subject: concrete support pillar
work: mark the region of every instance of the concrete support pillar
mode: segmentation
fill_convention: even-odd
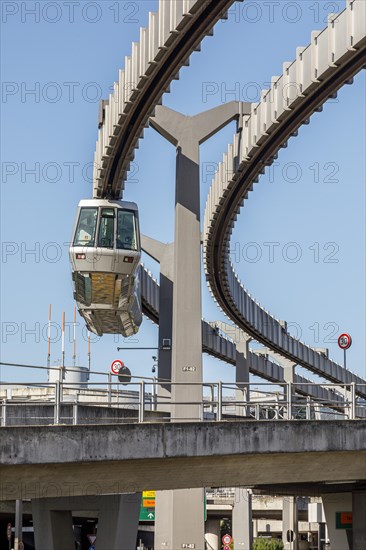
[[[172,356],[171,341],[172,343],[172,313],[173,309],[174,247],[174,243],[165,244],[141,234],[141,239],[142,249],[150,256],[160,264],[159,297],[159,328],[158,345],[159,349],[158,356],[158,378],[168,383],[159,383],[157,392],[158,396],[158,410],[170,412],[171,390],[170,382],[172,378],[171,372]],[[170,347],[168,344],[170,340]]]
[[[156,108],[154,117],[150,119],[151,126],[176,147],[176,187],[174,259],[173,310],[172,321],[172,382],[173,418],[179,421],[200,419],[202,415],[202,376],[202,329],[201,282],[201,238],[200,213],[199,146],[231,121],[250,111],[250,104],[241,104],[237,102],[231,102],[192,117],[186,116],[162,106]],[[189,400],[189,405],[183,404]]]
[[[220,520],[215,518],[207,519],[205,526],[205,535],[207,550],[217,550],[221,549],[220,525]]]
[[[124,550],[135,550],[139,519],[139,515],[141,500],[141,493],[134,494],[108,495],[89,497],[78,497],[47,499],[32,499],[32,510],[36,550],[75,550],[74,540],[72,511],[93,511],[98,517],[97,546],[99,550],[120,550],[122,542]]]
[[[284,550],[298,550],[298,524],[297,505],[297,501],[296,497],[290,496],[283,497],[282,525],[282,534],[284,546]]]
[[[235,493],[235,500],[233,510],[232,518],[234,550],[251,550],[253,543],[252,505],[252,495],[246,488],[236,488]]]
[[[243,341],[236,343],[237,352],[236,355],[236,382],[237,386],[236,395],[236,399],[246,402],[250,402],[249,371],[249,345],[251,338],[243,332]],[[249,405],[239,408],[237,412],[240,416],[249,416]]]
[[[72,518],[72,512],[69,510],[52,510],[50,507],[50,499],[34,499],[32,502],[32,510],[35,544],[36,550],[75,550]],[[52,501],[57,500],[52,498]]]
[[[156,501],[155,542],[154,546],[155,550],[163,550],[180,549],[185,547],[197,550],[205,550],[204,533],[204,489],[184,489],[186,490],[163,491],[156,492]],[[181,546],[183,545],[195,545],[193,546]]]
[[[322,495],[322,499],[324,511],[327,527],[331,550],[353,550],[352,546],[349,542],[351,530],[347,531],[346,529],[338,529],[336,522],[337,512],[352,512],[352,493],[333,493],[331,494],[326,494]],[[365,518],[363,520],[365,523]]]
[[[361,490],[355,490],[352,494],[352,500],[353,540],[353,546],[352,550],[362,550],[366,549],[366,489]]]
[[[234,340],[236,347],[236,361],[235,380],[237,388],[236,393],[236,400],[239,401],[249,402],[250,398],[249,377],[250,373],[249,354],[250,353],[249,346],[252,338],[236,326],[224,322],[218,321],[213,324],[221,329],[221,331],[225,333]],[[239,416],[249,416],[249,406],[242,406],[239,404],[236,405],[236,414]]]
[[[97,546],[98,550],[119,550],[123,547],[123,550],[135,550],[138,529],[140,508],[141,504],[141,493],[129,494],[105,496],[101,496],[97,535]]]
[[[285,386],[285,396],[287,401],[289,402],[288,407],[288,418],[292,418],[296,415],[297,411],[294,405],[296,398],[293,384],[295,380],[295,369],[296,363],[291,362],[291,361],[281,357],[281,363],[283,367],[284,379],[285,383],[291,384],[291,390],[289,393],[289,386]]]
[[[354,393],[352,389],[352,385],[348,386],[340,386],[335,388],[337,391],[343,395],[345,399],[346,405],[344,409],[344,414],[346,418],[350,419],[354,419],[356,413],[356,409],[354,401],[355,397]]]
[[[202,395],[202,315],[201,292],[201,233],[200,212],[199,145],[231,121],[238,118],[243,112],[242,106],[236,102],[232,102],[193,117],[188,117],[162,106],[158,106],[155,111],[155,116],[150,119],[151,126],[176,147],[176,175],[173,289],[171,379],[172,383],[172,421],[182,421],[199,420],[203,416]],[[204,549],[204,489],[193,489],[156,493],[155,549],[185,548]],[[160,320],[166,314],[165,310],[160,310]],[[250,113],[250,104],[246,110]]]

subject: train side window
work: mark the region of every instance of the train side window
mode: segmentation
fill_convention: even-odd
[[[137,250],[137,240],[136,223],[136,219],[135,215],[133,211],[119,209],[118,212],[117,235],[117,249]]]
[[[108,248],[113,248],[114,244],[114,238],[115,216],[115,212],[114,208],[101,208],[101,215],[99,227],[98,246]]]
[[[77,227],[75,234],[74,242],[74,246],[94,246],[95,235],[97,219],[98,209],[96,208],[81,208],[79,219]]]

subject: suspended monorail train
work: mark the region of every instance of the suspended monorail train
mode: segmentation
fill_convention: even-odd
[[[120,334],[126,337],[136,334],[142,321],[140,284],[139,275],[141,252],[138,213],[137,205],[131,202],[103,199],[81,200],[79,206],[69,253],[73,272],[74,296],[78,306],[79,312],[84,319],[89,330],[99,335],[106,334]]]

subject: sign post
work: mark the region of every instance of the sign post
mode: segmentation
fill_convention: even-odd
[[[11,550],[11,546],[12,530],[12,525],[13,524],[9,523],[7,525],[7,538],[9,542],[9,550]]]
[[[342,349],[344,350],[344,368],[346,368],[346,350],[350,347],[352,343],[352,339],[350,335],[346,333],[342,333],[338,338],[338,346]]]

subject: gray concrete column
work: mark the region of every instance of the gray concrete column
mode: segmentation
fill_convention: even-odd
[[[172,333],[172,380],[173,418],[182,421],[189,419],[201,419],[202,386],[189,384],[202,384],[202,341],[201,270],[200,184],[199,177],[199,146],[231,121],[243,114],[243,104],[231,102],[192,117],[186,116],[162,106],[156,108],[154,117],[150,119],[151,126],[176,147],[175,239],[174,244],[174,271]],[[246,104],[245,110],[250,112],[250,105]],[[185,405],[188,400],[191,404]]]
[[[135,550],[139,519],[139,515],[141,500],[141,493],[79,497],[66,497],[50,499],[32,499],[32,510],[36,550],[74,550],[74,540],[72,511],[93,511],[98,517],[97,546],[98,550],[120,550],[122,546],[124,550]]]
[[[160,264],[159,297],[159,329],[158,344],[159,348],[158,357],[158,378],[168,383],[158,383],[158,410],[170,412],[171,390],[171,372],[172,350],[165,346],[166,340],[172,342],[172,313],[173,309],[174,243],[165,244],[141,234],[141,241],[142,249],[150,256]]]
[[[282,534],[284,546],[284,550],[298,550],[298,522],[297,505],[297,501],[296,497],[291,496],[287,496],[283,498],[282,523]],[[293,539],[291,542],[291,537]],[[292,537],[290,536],[292,533]]]
[[[187,490],[162,491],[156,492],[156,501],[155,542],[154,546],[155,550],[162,550],[181,549],[182,547],[195,548],[195,550],[205,550],[204,533],[204,489],[189,489]],[[181,546],[183,545],[195,545],[193,546]]]
[[[52,510],[50,507],[50,499],[32,499],[32,510],[35,544],[36,550],[74,550],[74,538],[72,518],[72,512],[68,510]],[[57,500],[52,498],[52,501]]]
[[[221,549],[220,523],[220,520],[215,518],[207,519],[205,526],[205,535],[207,550],[217,550]]]
[[[236,382],[237,386],[236,395],[237,400],[248,402],[250,401],[250,390],[249,383],[250,379],[249,377],[250,373],[249,368],[249,344],[252,339],[244,333],[242,333],[244,339],[236,344],[237,351],[236,356]],[[239,416],[249,416],[250,405],[247,405],[239,408],[238,412]]]
[[[353,546],[352,550],[366,550],[366,489],[362,490],[355,490],[352,494],[352,501],[353,541]]]
[[[237,388],[235,395],[237,401],[242,401],[249,402],[250,398],[250,389],[249,385],[250,377],[250,372],[249,355],[250,351],[249,346],[252,338],[243,331],[234,325],[222,321],[218,321],[213,324],[218,327],[221,331],[225,333],[235,342],[236,348],[236,359],[235,380]],[[249,406],[242,406],[238,404],[236,406],[236,414],[239,416],[249,416]]]
[[[101,497],[98,523],[97,538],[97,546],[98,550],[129,550],[135,550],[138,529],[141,500],[141,493],[128,494],[105,496]]]
[[[352,392],[350,388],[352,387],[350,386],[336,386],[334,389],[340,393],[344,396],[346,405],[345,405],[344,409],[344,413],[345,417],[349,419],[353,419],[353,413],[356,413],[356,410],[353,410],[353,406],[352,402],[354,397]]]
[[[198,420],[203,416],[202,397],[202,316],[201,283],[201,235],[199,161],[199,145],[232,120],[237,119],[242,112],[239,103],[233,102],[192,117],[188,117],[162,106],[158,106],[155,111],[155,116],[150,119],[151,126],[176,147],[175,222],[173,288],[171,377],[172,381],[172,421],[183,421]],[[156,496],[156,514],[155,549],[167,549],[190,547],[197,550],[204,549],[204,489],[193,489],[168,492],[159,492]],[[161,309],[160,318],[167,313]]]
[[[235,493],[235,499],[232,516],[233,535],[234,545],[234,550],[251,550],[253,543],[252,505],[252,495],[246,488],[236,488]]]
[[[283,367],[284,379],[286,383],[291,383],[291,393],[289,393],[287,385],[285,388],[285,396],[287,401],[290,401],[290,404],[288,406],[288,412],[289,418],[293,418],[296,414],[297,410],[294,404],[296,401],[296,397],[293,384],[295,380],[295,371],[296,363],[291,362],[291,361],[281,357],[281,363]]]
[[[322,499],[328,534],[331,546],[331,550],[352,550],[352,548],[348,541],[350,532],[347,536],[347,530],[337,528],[336,519],[337,512],[352,512],[352,493],[334,493],[332,494],[326,494],[322,495]]]

